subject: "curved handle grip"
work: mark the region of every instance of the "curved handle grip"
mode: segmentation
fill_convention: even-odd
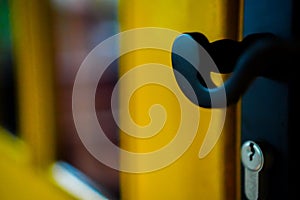
[[[221,108],[236,103],[254,79],[259,76],[266,76],[278,79],[286,79],[286,73],[281,73],[280,69],[283,69],[283,66],[291,65],[291,57],[295,55],[296,51],[288,45],[284,44],[273,38],[267,37],[257,41],[251,45],[247,44],[247,48],[243,52],[240,48],[240,54],[233,52],[229,52],[234,54],[237,59],[232,74],[224,83],[224,84],[218,87],[212,84],[210,77],[210,72],[215,71],[219,71],[213,59],[207,50],[208,46],[207,42],[204,41],[203,46],[199,40],[195,41],[193,37],[189,34],[183,34],[176,38],[172,48],[172,63],[176,79],[181,89],[192,102],[204,108]],[[182,76],[186,79],[193,89],[196,95],[196,99],[192,97],[191,92],[186,90],[185,89],[184,81],[181,80]],[[199,72],[204,82],[199,80]],[[181,76],[177,76],[179,72]]]

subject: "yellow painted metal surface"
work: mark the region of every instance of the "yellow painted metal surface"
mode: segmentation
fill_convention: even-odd
[[[18,115],[19,133],[21,137],[29,146],[33,153],[33,161],[37,167],[46,167],[55,160],[55,120],[54,115],[55,111],[54,100],[53,51],[51,18],[50,1],[30,0],[26,1],[10,0],[10,11],[12,28],[14,57],[16,61],[16,69],[18,96]]]
[[[199,159],[198,154],[210,122],[211,110],[200,108],[194,105],[194,109],[199,109],[201,117],[197,134],[190,147],[180,158],[170,165],[157,171],[145,173],[133,173],[121,172],[121,196],[123,200],[172,199],[200,199],[219,200],[226,199],[230,200],[240,199],[239,154],[239,106],[232,106],[227,109],[226,119],[222,135],[213,149],[206,157]],[[226,38],[239,39],[239,32],[240,6],[239,1],[221,0],[180,0],[176,1],[168,0],[120,0],[119,17],[122,31],[145,27],[156,27],[167,28],[181,32],[190,32],[197,31],[205,34],[210,41]],[[174,136],[174,130],[178,128],[180,120],[180,109],[177,101],[173,94],[165,88],[151,84],[139,88],[132,95],[129,106],[131,116],[138,125],[147,125],[150,121],[148,110],[153,104],[160,104],[164,106],[168,119],[159,133],[153,137],[145,139],[131,137],[121,130],[120,136],[122,148],[133,152],[142,153],[156,150],[167,144]],[[170,67],[170,52],[150,49],[143,49],[134,51],[122,56],[120,64],[120,77],[142,64],[159,63]],[[120,108],[128,106],[122,100],[122,90],[126,90],[128,85],[133,84],[144,77],[135,77],[121,86],[120,99]],[[138,159],[131,165],[146,165]],[[120,117],[121,121],[128,116],[121,113]],[[123,157],[120,162],[126,162]],[[191,115],[190,120],[195,119]]]
[[[0,175],[1,179],[0,186],[0,200],[20,200],[18,199],[26,200],[38,199],[51,200],[74,200],[75,198],[60,188],[54,183],[50,177],[50,172],[49,174],[47,169],[42,172],[36,170],[32,163],[32,156],[28,147],[23,141],[15,137],[10,134],[5,130],[0,127]]]

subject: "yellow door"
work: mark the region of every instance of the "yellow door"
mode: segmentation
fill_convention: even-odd
[[[183,0],[174,1],[168,0],[124,0],[120,2],[119,17],[122,31],[133,31],[133,38],[121,37],[121,50],[135,43],[141,47],[122,55],[120,65],[120,77],[130,77],[121,82],[120,93],[120,104],[121,110],[129,109],[129,115],[125,112],[120,112],[120,121],[126,128],[126,123],[136,123],[135,129],[120,130],[120,142],[122,149],[128,151],[121,154],[121,170],[121,195],[122,199],[144,200],[149,199],[203,199],[208,200],[231,199],[240,199],[239,154],[240,138],[239,127],[239,106],[235,105],[227,108],[224,126],[220,137],[209,153],[201,158],[197,155],[206,135],[213,120],[216,124],[221,123],[224,112],[216,109],[212,110],[201,108],[188,102],[179,94],[175,92],[174,80],[171,72],[170,49],[151,48],[151,44],[148,46],[142,43],[150,38],[159,43],[167,43],[165,47],[170,47],[173,40],[178,34],[185,32],[200,32],[205,34],[210,41],[226,38],[239,39],[240,9],[242,3],[238,1],[220,0]],[[143,155],[161,150],[177,137],[177,131],[182,121],[191,121],[193,125],[197,125],[195,138],[191,137],[191,143],[178,158],[159,166],[159,164],[170,158],[162,156],[157,159],[144,159]],[[153,128],[149,130],[158,130],[157,133],[143,132],[143,128],[156,123],[161,125],[160,129]],[[163,111],[159,110],[157,115],[153,114],[156,105],[162,105]],[[181,110],[180,101],[184,101],[189,110]],[[169,153],[171,158],[177,150],[172,149]],[[132,152],[139,156],[131,157],[126,154]],[[155,82],[159,79],[164,82],[165,86]],[[186,131],[190,132],[190,126],[187,124]],[[214,129],[214,124],[210,132],[219,131]],[[140,35],[141,30],[146,30]],[[154,69],[166,69],[156,71]],[[151,77],[155,77],[153,83]],[[135,89],[131,93],[127,91]],[[128,101],[128,94],[131,95]]]

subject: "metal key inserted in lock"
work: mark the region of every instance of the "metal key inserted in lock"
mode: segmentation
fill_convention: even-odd
[[[245,141],[241,148],[241,160],[244,167],[244,190],[246,197],[250,200],[257,200],[259,195],[259,173],[263,167],[264,163],[264,158],[263,153],[261,149],[258,144],[252,141]]]

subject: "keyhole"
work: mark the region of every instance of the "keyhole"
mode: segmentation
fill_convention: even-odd
[[[250,143],[250,151],[249,158],[251,162],[253,159],[254,153],[255,155],[254,143]]]

